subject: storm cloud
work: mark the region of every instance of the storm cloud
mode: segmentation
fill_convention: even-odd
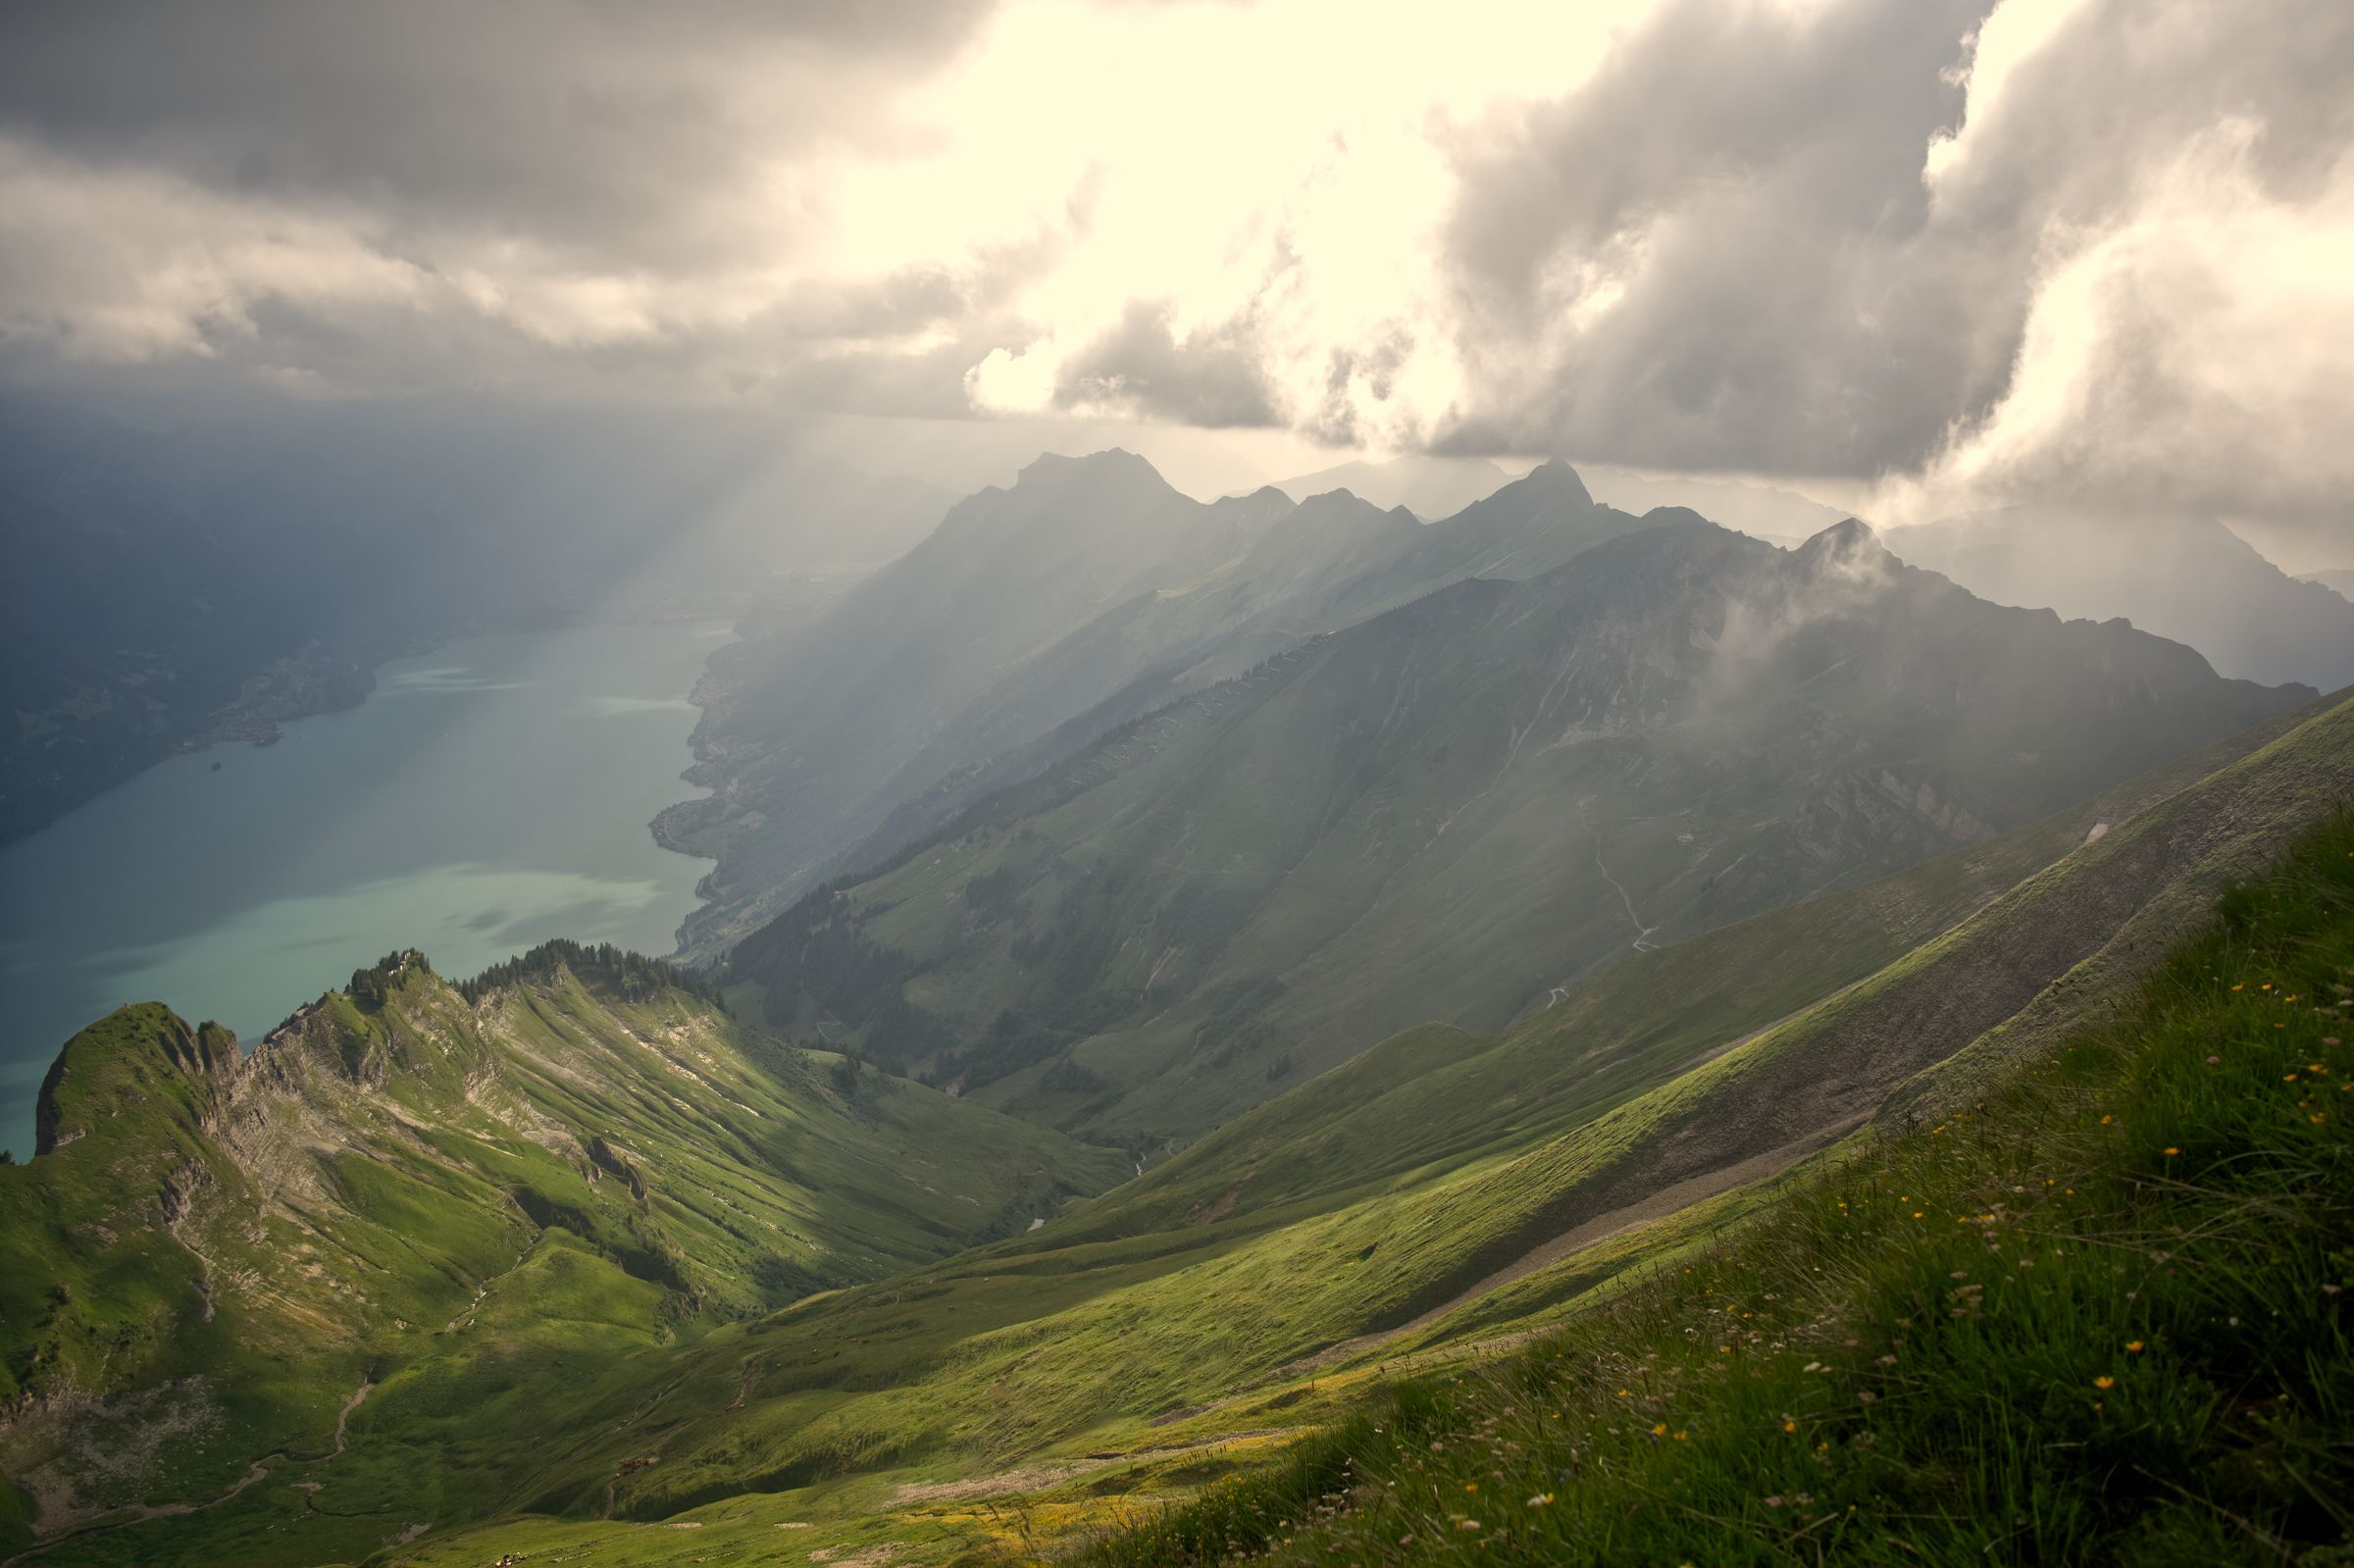
[[[1472,394],[1449,439],[1474,448],[1566,449],[1668,467],[1917,478],[1927,483],[2339,518],[2354,468],[2329,432],[2354,417],[2354,249],[2349,249],[2354,13],[2330,4],[2012,4],[1979,23],[1967,6],[1834,4],[1813,10],[1679,5],[1663,12],[1579,94],[1530,111],[1468,160],[1449,233]]]
[[[19,386],[160,375],[318,396],[471,394],[743,402],[885,417],[1121,420],[1287,430],[1344,447],[1545,455],[1663,469],[1845,479],[1892,511],[2025,497],[2212,508],[2313,532],[2345,528],[2354,419],[2354,10],[2332,0],[1621,0],[1571,9],[1481,0],[1375,14],[1332,1],[636,6],[581,0],[435,4],[9,5],[0,59],[0,374]]]

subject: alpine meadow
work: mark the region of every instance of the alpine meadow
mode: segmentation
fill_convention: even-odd
[[[877,4],[0,1],[0,658],[15,719],[0,751],[0,1568],[495,1568],[2095,1564],[2317,1567],[2354,1557],[2354,12],[2329,0],[1630,0],[1347,6],[1328,0],[877,0]]]

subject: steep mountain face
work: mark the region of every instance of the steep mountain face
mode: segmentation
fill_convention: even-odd
[[[712,956],[831,868],[866,865],[930,831],[982,793],[1031,776],[1080,744],[1176,696],[1241,674],[1263,659],[1465,577],[1528,578],[1636,525],[1634,518],[1597,505],[1568,467],[1553,463],[1435,526],[1336,490],[1296,506],[1273,488],[1204,506],[1170,490],[1141,458],[1108,453],[1036,463],[1010,491],[987,491],[955,509],[933,539],[848,596],[817,626],[732,651],[718,667],[695,778],[718,792],[666,814],[660,831],[722,861],[709,885],[717,903],[689,924],[689,951]]]
[[[2354,683],[2354,606],[2313,582],[2290,579],[2212,517],[2160,513],[2101,516],[2045,509],[2014,508],[1888,531],[1885,543],[1906,562],[1942,573],[1971,591],[2003,603],[2050,607],[2065,617],[2102,620],[2124,617],[2142,630],[2191,645],[2225,675],[2268,683],[2298,682],[2331,691]]]
[[[83,1527],[158,1491],[184,1496],[226,1491],[251,1466],[342,1449],[348,1429],[457,1399],[486,1408],[520,1389],[594,1391],[613,1362],[845,1283],[874,1278],[1031,1225],[1074,1193],[1098,1191],[1125,1173],[1117,1158],[827,1055],[800,1052],[740,1028],[662,967],[626,955],[554,946],[460,990],[402,953],[297,1014],[248,1056],[217,1025],[190,1026],[157,1003],[125,1007],[69,1041],[42,1087],[37,1157],[0,1172],[0,1467],[31,1495],[43,1535]]]
[[[2298,581],[2322,585],[2354,603],[2354,570],[2329,570],[2302,575]]]
[[[866,1050],[1030,1116],[1134,1136],[1187,1136],[1421,1019],[1495,1028],[1608,960],[1989,836],[2314,695],[2221,680],[2190,650],[2119,625],[2095,626],[1989,604],[1897,561],[1852,522],[1786,552],[1684,514],[1664,513],[1527,582],[1467,581],[1314,643],[1123,730],[1062,767],[981,804],[947,833],[865,879],[821,889],[735,950],[730,976],[763,986],[769,1017],[793,1027],[848,1028]]]

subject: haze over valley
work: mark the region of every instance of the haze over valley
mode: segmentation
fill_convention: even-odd
[[[735,6],[229,4],[156,8],[0,9],[0,657],[15,722],[0,744],[0,1548],[7,1564],[1010,1564],[2331,1561],[2348,1550],[2345,1259],[2354,1256],[2354,22],[2342,7],[2045,0],[1346,8],[1315,0]]]

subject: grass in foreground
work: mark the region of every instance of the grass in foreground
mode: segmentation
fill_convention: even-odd
[[[2023,1075],[1970,1118],[1862,1146],[1719,1246],[1528,1350],[1474,1370],[1389,1385],[1348,1421],[1298,1445],[1282,1466],[1223,1485],[1093,1546],[1082,1560],[1108,1565],[1271,1563],[2354,1562],[2354,818],[2342,816],[2306,839],[2277,873],[2225,898],[2216,928],[2176,951],[2133,1007]]]

